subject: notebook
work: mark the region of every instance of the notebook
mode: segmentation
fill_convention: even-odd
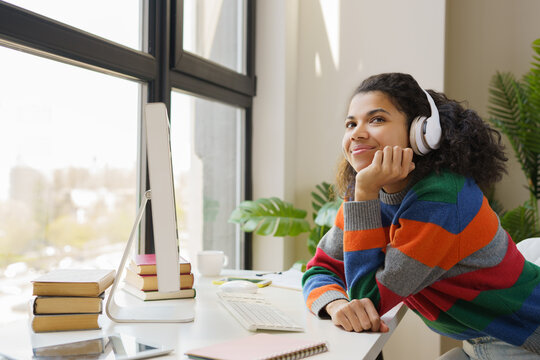
[[[289,360],[300,359],[323,352],[328,351],[326,342],[309,340],[280,335],[260,333],[255,335],[220,343],[205,347],[194,349],[185,353],[190,359],[219,360],[252,360],[256,359],[265,360]]]

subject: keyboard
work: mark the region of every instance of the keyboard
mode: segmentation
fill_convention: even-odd
[[[230,293],[222,292],[218,292],[219,300],[224,306],[243,327],[250,331],[263,330],[290,331],[295,331],[299,332],[304,331],[304,328],[296,324],[288,317],[262,296],[258,294]]]

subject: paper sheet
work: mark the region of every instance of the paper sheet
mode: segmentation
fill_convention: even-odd
[[[297,269],[291,268],[290,270],[284,271],[279,274],[275,274],[277,273],[263,275],[262,278],[272,280],[271,286],[279,287],[301,291],[302,289],[301,281],[303,273]]]

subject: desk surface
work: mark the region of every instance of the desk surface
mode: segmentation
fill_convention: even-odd
[[[29,322],[21,320],[8,324],[0,329],[0,352],[16,359],[32,359],[32,346],[43,346],[97,337],[117,332],[130,334],[157,343],[161,343],[174,347],[175,351],[170,355],[159,359],[188,359],[184,354],[188,350],[253,334],[242,327],[219,302],[216,293],[218,287],[210,282],[216,278],[197,277],[194,287],[198,290],[196,299],[157,301],[144,303],[122,291],[118,291],[119,302],[125,301],[130,304],[149,306],[162,304],[184,306],[193,306],[195,310],[195,322],[174,324],[160,323],[152,323],[122,324],[113,322],[103,315],[101,320],[102,330],[76,331],[35,334],[29,327]],[[406,311],[405,306],[398,306],[382,317],[391,329],[389,333],[361,333],[347,332],[333,325],[330,320],[320,320],[308,311],[300,291],[268,286],[258,291],[299,324],[304,326],[306,331],[301,333],[271,332],[292,337],[324,340],[328,342],[329,352],[313,356],[314,359],[345,359],[354,354],[355,359],[375,359]],[[250,275],[252,272],[227,270],[221,275]]]

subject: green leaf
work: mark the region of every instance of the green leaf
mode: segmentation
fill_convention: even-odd
[[[528,202],[522,206],[520,206],[506,213],[501,219],[501,225],[510,235],[515,243],[517,243],[527,238],[534,237],[538,237],[540,233],[536,226],[535,219],[535,212]]]
[[[230,215],[229,222],[240,224],[241,230],[247,232],[254,232],[259,235],[288,236],[295,236],[301,233],[310,231],[309,223],[304,219],[308,213],[303,210],[294,208],[293,205],[276,197],[270,198],[263,198],[253,201],[243,201]]]
[[[315,223],[320,226],[333,227],[334,223],[338,211],[343,201],[342,198],[334,201],[326,203],[319,211],[315,219]]]

